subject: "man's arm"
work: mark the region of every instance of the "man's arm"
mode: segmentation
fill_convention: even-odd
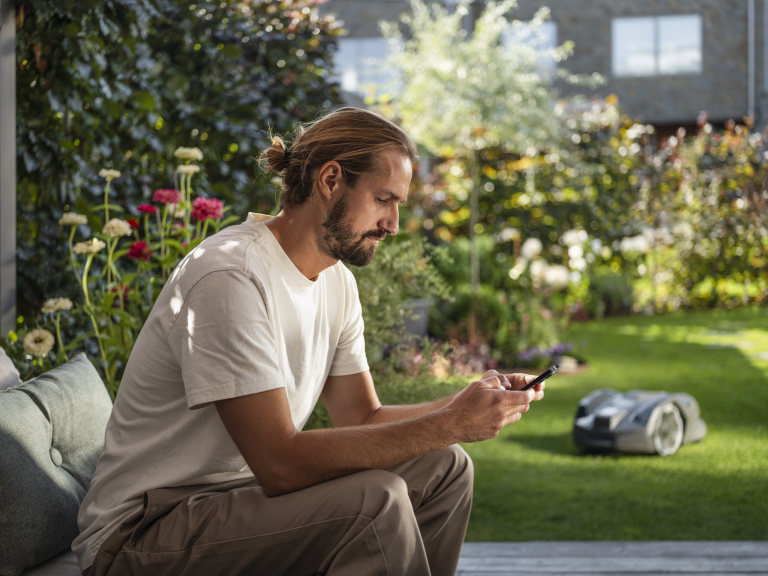
[[[219,415],[242,455],[268,495],[275,496],[298,490],[334,478],[367,469],[383,469],[458,442],[473,442],[495,437],[502,428],[518,420],[528,409],[529,403],[542,393],[533,391],[519,392],[506,391],[496,376],[490,377],[473,383],[457,394],[444,407],[398,421],[374,425],[354,425],[324,430],[298,431],[293,424],[286,394],[283,388],[215,402]]]
[[[322,399],[335,428],[366,424],[377,424],[401,420],[428,413],[448,405],[456,394],[430,402],[412,405],[400,405],[386,406],[381,404],[376,393],[372,377],[369,371],[346,376],[332,376],[327,379],[322,394]],[[504,388],[514,390],[522,388],[533,376],[518,374],[504,376],[493,369],[484,374],[483,378],[497,376]],[[543,396],[544,383],[535,387],[537,401]]]

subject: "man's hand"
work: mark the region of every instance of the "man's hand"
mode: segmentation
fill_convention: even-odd
[[[501,429],[520,420],[523,414],[529,410],[530,402],[543,398],[544,383],[524,392],[519,390],[536,377],[523,374],[502,375],[492,370],[485,373],[482,379],[472,383],[454,397],[449,404],[442,409],[449,414],[459,441],[466,442],[482,441],[497,436]]]

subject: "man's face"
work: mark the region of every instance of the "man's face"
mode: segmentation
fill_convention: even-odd
[[[321,247],[326,254],[347,264],[357,267],[366,266],[372,262],[378,242],[388,234],[396,234],[399,226],[398,205],[406,200],[409,186],[412,176],[412,168],[410,160],[400,153],[389,149],[381,154],[377,171],[363,175],[354,189],[345,188],[323,224],[323,234],[321,238]]]

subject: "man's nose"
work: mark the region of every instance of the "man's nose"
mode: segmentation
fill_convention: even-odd
[[[378,224],[380,229],[384,230],[387,234],[396,235],[399,230],[399,212],[398,207],[396,204],[392,209],[388,211],[386,216],[380,220]]]

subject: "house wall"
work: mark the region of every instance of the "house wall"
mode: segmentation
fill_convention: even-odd
[[[616,94],[624,111],[629,115],[657,125],[693,125],[701,110],[707,110],[712,121],[721,122],[732,118],[738,120],[748,114],[748,0],[518,0],[518,7],[512,15],[522,20],[530,20],[539,7],[548,6],[558,27],[558,44],[570,39],[575,44],[574,53],[563,65],[572,72],[584,74],[601,73],[608,83],[597,88],[559,84],[558,88],[565,96],[581,93],[602,95]],[[702,73],[693,75],[637,77],[611,77],[611,22],[614,17],[684,14],[694,13],[702,15]],[[396,20],[401,12],[408,10],[408,2],[400,0],[331,0],[322,5],[323,12],[334,14],[343,21],[351,37],[379,36],[378,20]],[[755,112],[762,126],[768,118],[768,95],[765,88],[764,27],[764,11],[768,0],[755,0]]]

